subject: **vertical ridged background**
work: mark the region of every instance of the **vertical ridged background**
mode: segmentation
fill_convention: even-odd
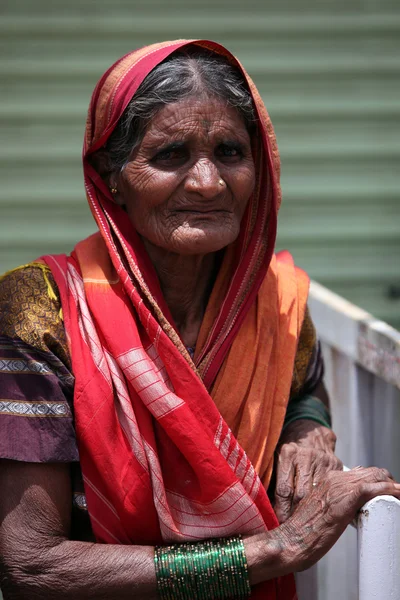
[[[43,0],[2,1],[0,9],[1,84],[0,107],[1,146],[0,151],[0,271],[22,264],[43,253],[69,251],[75,242],[95,230],[84,196],[80,159],[85,118],[91,92],[99,76],[117,57],[139,46],[165,39],[200,37],[222,42],[239,57],[259,87],[275,126],[283,164],[283,204],[280,221],[279,248],[290,248],[296,260],[315,279],[400,328],[400,207],[399,188],[400,4],[386,0],[266,1],[209,0],[183,3],[176,0],[116,1],[70,0],[66,3]]]

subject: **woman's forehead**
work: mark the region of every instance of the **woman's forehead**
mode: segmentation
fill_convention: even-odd
[[[186,136],[193,134],[202,135],[208,137],[212,135],[228,135],[242,136],[248,134],[243,118],[237,109],[228,105],[226,101],[216,98],[198,98],[190,97],[162,108],[152,120],[145,134],[145,138]]]

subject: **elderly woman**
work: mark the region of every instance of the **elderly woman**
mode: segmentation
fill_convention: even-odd
[[[202,41],[160,43],[125,55],[104,74],[94,91],[88,117],[83,153],[86,194],[100,232],[79,243],[71,256],[48,256],[5,275],[1,284],[1,489],[1,529],[2,590],[6,599],[165,598],[258,598],[292,600],[296,597],[293,573],[313,565],[336,541],[363,503],[378,494],[400,495],[400,490],[385,470],[358,468],[344,474],[334,454],[334,439],[324,401],[319,348],[306,306],[309,279],[294,266],[289,254],[273,255],[280,197],[278,154],[271,123],[254,85],[235,58],[218,44]]]

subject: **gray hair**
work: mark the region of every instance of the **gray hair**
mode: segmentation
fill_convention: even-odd
[[[148,123],[163,106],[193,96],[205,95],[222,99],[230,106],[235,107],[241,115],[250,134],[256,129],[256,115],[252,99],[245,80],[239,69],[233,65],[224,57],[204,49],[193,48],[174,53],[150,72],[141,84],[122,115],[106,146],[109,155],[111,171],[121,170],[126,163],[133,149],[139,145],[145,133]]]

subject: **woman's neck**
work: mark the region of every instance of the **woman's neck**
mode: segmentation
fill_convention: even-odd
[[[198,335],[212,287],[214,283],[217,271],[217,255],[213,253],[202,255],[181,255],[168,252],[144,241],[146,249],[157,273],[163,294],[183,342],[188,347],[195,347]]]

